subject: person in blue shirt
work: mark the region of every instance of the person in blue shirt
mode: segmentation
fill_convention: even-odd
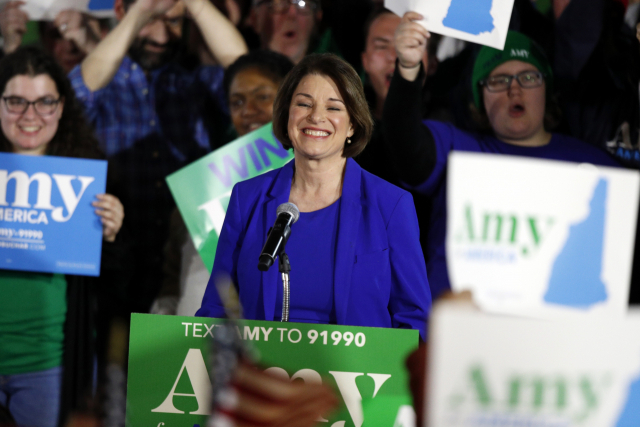
[[[419,13],[407,12],[397,30],[394,42],[398,57],[398,62],[383,110],[383,131],[386,143],[401,180],[406,186],[432,198],[433,202],[428,233],[427,266],[433,299],[437,298],[450,288],[445,256],[446,212],[446,196],[445,181],[448,155],[453,150],[506,154],[547,159],[589,163],[606,166],[618,166],[617,162],[602,150],[574,138],[550,132],[557,120],[552,99],[553,76],[550,65],[540,47],[523,34],[509,31],[503,51],[484,46],[476,58],[471,82],[474,102],[472,110],[482,130],[475,133],[465,132],[450,124],[422,119],[420,108],[420,89],[424,75],[422,60],[429,36],[427,30],[415,21],[423,19]]]
[[[198,316],[224,317],[224,309],[215,286],[218,276],[228,275],[237,288],[246,319],[280,320],[282,315],[282,280],[276,266],[265,272],[259,271],[258,262],[269,228],[275,222],[277,206],[287,202],[296,204],[301,212],[285,248],[291,263],[290,321],[363,326],[412,328],[420,331],[422,339],[426,339],[426,321],[431,304],[426,268],[419,241],[419,230],[411,194],[361,169],[352,158],[364,149],[371,135],[373,124],[360,79],[351,66],[332,54],[306,56],[287,76],[281,86],[274,105],[274,134],[285,148],[294,148],[294,160],[281,168],[240,183],[234,186],[218,244],[211,277]]]
[[[224,68],[246,52],[246,46],[239,32],[208,0],[115,0],[114,10],[119,23],[69,75],[77,96],[84,105],[87,117],[95,129],[102,148],[114,168],[128,187],[124,202],[127,208],[127,222],[131,230],[135,253],[139,255],[127,300],[131,305],[130,310],[144,312],[148,310],[162,282],[162,248],[168,236],[169,215],[175,205],[165,181],[166,176],[211,150],[211,138],[218,133],[223,134],[227,126],[220,128],[218,116],[226,109],[222,87]],[[178,60],[182,45],[182,28],[187,11],[192,16],[219,66],[202,66],[187,70]]]

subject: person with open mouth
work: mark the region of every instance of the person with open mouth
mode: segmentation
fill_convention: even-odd
[[[318,25],[322,18],[322,12],[319,1],[315,0],[258,0],[252,9],[249,21],[261,40],[261,47],[278,52],[288,57],[296,65],[309,51],[317,32]]]
[[[422,121],[420,90],[424,76],[423,59],[430,33],[416,21],[423,19],[421,14],[407,11],[396,31],[394,42],[398,60],[383,110],[383,126],[384,138],[401,181],[415,190],[432,198],[431,219],[426,253],[428,274],[433,300],[450,290],[445,255],[446,211],[445,182],[448,155],[453,150],[494,153],[585,163],[607,166],[620,166],[606,151],[571,137],[551,132],[558,123],[557,110],[553,97],[553,74],[550,64],[541,48],[525,35],[509,30],[503,51],[485,46],[479,52],[474,64],[471,84],[473,98],[472,113],[480,130],[473,133],[463,131],[450,124],[430,120]]]

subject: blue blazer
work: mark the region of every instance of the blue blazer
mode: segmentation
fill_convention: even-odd
[[[431,306],[431,297],[424,258],[419,241],[419,229],[413,199],[409,193],[361,169],[355,161],[347,159],[340,206],[334,277],[334,301],[337,323],[343,325],[410,328],[419,330],[423,341],[426,337],[426,322]],[[274,320],[279,271],[276,264],[266,272],[260,272],[256,266],[269,229],[275,223],[277,206],[288,201],[294,172],[294,161],[283,167],[238,184],[234,186],[218,244],[212,273],[201,306],[196,315],[208,317],[225,317],[225,312],[212,279],[221,274],[228,274],[237,287],[245,318],[259,320]],[[303,292],[305,287],[299,287],[295,292]]]

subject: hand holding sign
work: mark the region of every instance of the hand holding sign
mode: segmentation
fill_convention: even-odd
[[[406,79],[412,81],[416,78],[419,72],[419,66],[425,54],[427,47],[427,43],[430,33],[421,25],[416,22],[424,18],[420,14],[413,12],[407,12],[404,15],[396,31],[394,38],[394,42],[397,54],[400,74]]]
[[[97,215],[101,217],[101,221],[103,226],[103,237],[105,241],[111,242],[115,241],[116,236],[120,229],[121,228],[124,216],[124,209],[122,204],[118,198],[109,194],[99,194],[95,197],[99,200],[96,202],[92,202],[92,206],[97,208],[95,211]]]
[[[437,0],[385,0],[385,7],[400,16],[409,11],[421,13],[420,24],[432,32],[472,42],[486,45],[499,49],[503,49],[511,16],[514,0],[451,0],[447,1]]]

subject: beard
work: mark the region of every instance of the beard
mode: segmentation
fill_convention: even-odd
[[[179,40],[172,40],[162,45],[156,43],[145,38],[136,38],[129,49],[129,56],[145,71],[151,71],[160,67],[172,61],[177,55],[180,50],[179,48],[180,42]],[[164,52],[152,52],[147,50],[146,46],[160,47],[164,48]]]

